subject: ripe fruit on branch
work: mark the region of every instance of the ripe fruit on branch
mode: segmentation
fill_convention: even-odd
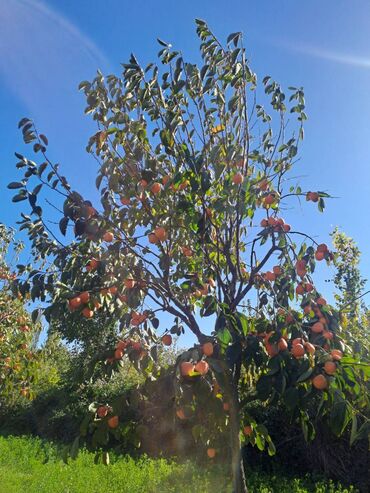
[[[130,322],[132,326],[137,326],[144,322],[147,318],[147,314],[145,313],[139,314],[141,313],[133,312],[131,318]]]
[[[317,299],[316,302],[317,304],[321,306],[325,306],[327,303],[325,299],[321,297]]]
[[[325,244],[319,244],[317,247],[317,251],[326,253],[328,250],[328,246]]]
[[[72,310],[74,310],[78,308],[82,303],[80,297],[75,297],[69,300],[69,308]]]
[[[97,269],[98,265],[99,265],[99,261],[95,259],[90,259],[88,263],[86,268],[88,272],[90,272],[96,269]]]
[[[271,193],[264,197],[263,201],[265,206],[267,205],[267,206],[271,205],[275,202],[276,198],[274,194]]]
[[[325,339],[329,340],[333,340],[334,336],[334,334],[330,331],[324,330],[323,334],[322,334]]]
[[[278,343],[278,347],[279,351],[285,351],[288,347],[287,341],[283,338],[281,338]]]
[[[189,184],[189,182],[190,181],[186,180],[184,181],[178,185],[178,190],[183,190],[187,188]]]
[[[154,231],[155,236],[157,237],[160,242],[162,242],[166,240],[167,238],[167,232],[165,228],[163,227],[157,227]]]
[[[162,186],[159,182],[155,182],[151,187],[151,189],[150,189],[152,193],[156,195],[157,194],[161,191],[162,187]]]
[[[296,338],[292,340],[292,345],[293,347],[298,344],[303,344],[303,342],[302,338]]]
[[[332,361],[326,361],[324,365],[324,370],[328,375],[332,375],[336,372],[337,368],[336,364]]]
[[[124,353],[123,349],[116,349],[114,353],[114,358],[117,360],[123,359],[122,358],[124,354]]]
[[[267,179],[263,179],[259,184],[258,187],[261,191],[265,191],[268,190],[270,185]]]
[[[172,343],[172,336],[170,334],[167,334],[163,335],[161,340],[163,344],[163,345],[168,346],[170,346]]]
[[[299,358],[303,357],[305,354],[305,349],[303,345],[301,344],[297,344],[292,347],[291,352],[294,357],[298,359]]]
[[[328,382],[324,375],[320,374],[318,375],[317,375],[313,378],[312,383],[315,388],[319,390],[325,390],[328,386]]]
[[[337,349],[333,349],[330,354],[334,361],[338,361],[342,359],[343,355],[342,351],[341,351]]]
[[[320,333],[324,331],[324,326],[322,322],[317,322],[313,324],[311,328],[312,332],[316,333]]]
[[[322,244],[318,245],[316,250],[315,255],[316,260],[320,261],[324,259],[329,252],[328,248],[326,244]]]
[[[269,271],[268,270],[265,274],[265,279],[270,282],[271,282],[275,281],[276,277],[276,276],[273,272]]]
[[[160,240],[159,239],[154,233],[150,233],[148,236],[148,239],[149,243],[154,244],[160,243],[159,242]]]
[[[112,232],[105,232],[103,236],[103,240],[108,243],[112,242],[114,238],[114,236]]]
[[[265,341],[265,347],[267,352],[270,357],[273,357],[277,355],[279,351],[277,345],[275,344],[271,344],[267,341],[266,343]]]
[[[243,183],[244,179],[243,175],[239,172],[235,174],[234,174],[232,178],[232,183],[236,185],[239,185]]]
[[[253,432],[251,426],[249,425],[245,425],[247,426],[244,426],[243,430],[243,434],[246,436],[248,436],[252,435]]]
[[[309,315],[312,310],[312,309],[311,305],[306,305],[303,310],[304,314]]]
[[[203,344],[202,349],[204,355],[209,357],[210,355],[211,357],[214,351],[214,347],[212,343],[210,342],[208,342]]]
[[[127,346],[127,343],[128,342],[120,340],[122,341],[118,341],[117,346],[116,344],[116,349],[124,350]]]
[[[309,201],[318,202],[319,198],[319,194],[316,192],[307,192],[306,196],[306,200]]]
[[[88,302],[90,299],[90,293],[87,291],[83,291],[85,292],[80,293],[79,297],[82,303],[84,304],[88,303]]]
[[[136,283],[136,281],[135,280],[131,278],[128,278],[124,280],[124,285],[126,289],[133,289],[135,287]]]
[[[316,251],[315,254],[315,259],[319,261],[323,260],[325,258],[325,254],[324,252]]]
[[[295,290],[297,295],[303,295],[305,293],[305,289],[303,284],[301,283],[297,285],[296,290]]]
[[[142,344],[139,342],[137,341],[132,343],[132,349],[137,352],[141,352],[142,348]]]
[[[82,315],[86,318],[92,318],[94,315],[94,311],[87,307],[85,307],[82,311]]]
[[[216,450],[213,448],[208,448],[207,451],[207,456],[210,458],[214,458],[216,455]]]
[[[130,198],[125,197],[121,197],[120,200],[121,204],[125,206],[126,206],[130,205],[131,201]]]
[[[97,410],[97,415],[99,418],[103,418],[106,417],[109,411],[110,410],[108,406],[99,406]]]
[[[115,415],[108,419],[107,423],[109,428],[113,429],[117,428],[119,423],[119,419],[118,416]]]
[[[308,353],[312,355],[315,353],[316,349],[314,345],[308,342],[305,342],[304,345],[305,348]]]
[[[201,374],[201,375],[205,375],[209,370],[209,366],[207,362],[203,360],[200,360],[195,366],[195,371]]]
[[[307,272],[306,265],[307,265],[305,260],[301,259],[296,261],[296,269],[297,275],[301,277],[301,278],[305,276]]]
[[[195,367],[193,363],[189,362],[182,362],[180,365],[180,372],[182,376],[189,376],[190,373],[193,372]]]
[[[192,249],[186,246],[182,246],[181,248],[183,255],[187,257],[191,257],[193,255],[193,251],[191,250]]]
[[[186,418],[184,411],[182,408],[178,408],[176,411],[176,413],[177,417],[181,420],[185,420]]]

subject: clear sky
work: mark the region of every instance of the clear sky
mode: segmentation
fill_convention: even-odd
[[[357,241],[363,254],[362,269],[364,276],[370,279],[370,221],[368,215],[370,196],[370,47],[369,40],[370,4],[369,0],[311,0],[305,3],[294,0],[189,0],[185,2],[166,0],[105,0],[0,0],[0,221],[13,226],[23,205],[10,204],[12,194],[5,188],[8,182],[17,179],[14,152],[24,150],[17,127],[20,118],[27,115],[35,120],[40,130],[49,136],[51,158],[61,163],[64,174],[70,178],[71,184],[88,198],[97,197],[93,186],[97,163],[84,152],[88,137],[95,129],[89,117],[83,115],[84,97],[76,88],[80,80],[92,78],[98,66],[104,73],[119,72],[121,62],[126,62],[132,50],[143,64],[152,61],[158,50],[156,38],[161,38],[180,48],[191,62],[198,59],[194,21],[197,17],[206,20],[221,40],[234,31],[244,31],[249,60],[260,81],[268,73],[285,87],[292,85],[305,87],[309,119],[306,125],[306,136],[297,170],[305,189],[324,190],[337,197],[329,202],[325,214],[319,214],[312,204],[290,211],[289,218],[294,225],[327,242],[329,232],[337,225]]]

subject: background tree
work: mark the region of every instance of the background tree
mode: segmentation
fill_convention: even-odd
[[[334,260],[326,244],[317,244],[309,235],[291,228],[280,215],[288,200],[303,196],[323,210],[326,192],[302,192],[300,186],[287,187],[288,173],[294,167],[306,117],[303,89],[290,87],[288,99],[280,86],[269,77],[263,78],[264,97],[277,118],[273,119],[256,99],[256,77],[247,63],[241,32],[229,35],[225,48],[202,21],[196,20],[203,65],[190,64],[168,44],[159,39],[161,68],[151,63],[143,69],[133,54],[124,66],[122,77],[98,75],[93,81],[80,84],[87,98],[86,113],[91,113],[99,128],[86,147],[99,164],[96,184],[102,197],[100,210],[74,190],[47,154],[48,139],[26,118],[20,122],[24,138],[42,158],[39,165],[18,153],[17,167],[24,171],[23,179],[8,186],[17,190],[14,201],[29,200],[31,215],[22,214],[21,228],[28,232],[37,268],[19,267],[26,280],[15,282],[16,289],[44,302],[44,316],[66,336],[79,342],[82,319],[85,335],[102,324],[115,327],[105,350],[97,353],[95,369],[112,375],[123,363],[124,355],[151,380],[162,379],[175,408],[178,421],[200,419],[203,423],[192,430],[210,460],[217,460],[222,436],[228,435],[234,492],[246,492],[241,455],[241,441],[275,453],[268,431],[246,412],[242,396],[253,386],[260,399],[270,404],[283,400],[293,418],[301,421],[307,439],[315,435],[309,408],[328,418],[333,431],[340,435],[357,412],[349,403],[352,394],[364,390],[355,384],[358,368],[345,363],[338,315],[315,287],[312,277],[317,262]],[[82,426],[83,435],[91,433],[93,445],[106,447],[112,435],[119,439],[131,430],[129,414],[133,402],[119,397],[109,404],[93,404]],[[162,370],[157,358],[158,345],[171,343],[173,334],[181,335],[186,329],[192,332],[198,343],[178,357],[174,371]],[[49,189],[62,199],[63,214],[59,224],[64,239],[51,228],[40,205],[40,191]],[[134,397],[143,410],[153,404],[145,390]],[[215,328],[210,335],[203,330],[203,317],[215,317]],[[174,316],[172,327],[161,328],[161,312]],[[286,118],[287,111],[296,117],[297,127]]]
[[[12,281],[16,278],[12,265],[16,260],[24,245],[14,240],[14,231],[0,223],[0,407],[1,411],[8,406],[23,398],[31,398],[34,392],[33,388],[37,380],[37,374],[38,360],[35,347],[39,332],[39,327],[31,321],[25,306],[25,301],[20,294],[14,295],[10,289]]]
[[[361,253],[355,241],[337,228],[336,228],[332,234],[333,245],[336,250],[336,255],[334,261],[336,272],[334,279],[334,284],[338,291],[335,297],[337,302],[337,306],[341,313],[343,323],[347,341],[351,344],[353,350],[357,353],[361,354],[368,359],[369,355],[369,311],[364,300],[364,296],[369,293],[364,291],[366,281],[361,274],[359,266],[361,257]]]

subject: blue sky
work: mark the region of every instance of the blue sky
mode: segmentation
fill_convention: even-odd
[[[300,2],[293,0],[232,0],[228,2],[204,0],[182,2],[166,0],[151,1],[107,0],[103,3],[95,0],[0,0],[0,167],[0,221],[14,225],[22,206],[10,203],[11,195],[5,185],[16,178],[14,151],[24,150],[16,124],[23,115],[34,118],[40,130],[49,136],[51,157],[60,163],[73,185],[88,198],[96,197],[94,186],[96,164],[84,151],[88,136],[96,130],[89,117],[83,115],[84,97],[76,88],[80,80],[93,78],[96,68],[100,67],[104,73],[119,72],[121,62],[125,62],[132,50],[143,64],[151,61],[158,51],[157,36],[180,48],[188,59],[197,61],[197,40],[194,27],[194,18],[199,17],[207,21],[221,40],[234,31],[244,31],[249,60],[260,81],[268,73],[285,87],[293,85],[305,87],[309,119],[306,125],[306,136],[296,172],[306,189],[322,189],[338,197],[329,202],[323,216],[311,205],[296,208],[287,213],[292,223],[324,241],[329,241],[328,234],[336,225],[356,239],[363,254],[362,269],[364,276],[370,279],[369,220],[367,213],[370,196],[370,96],[370,51],[368,27],[370,19],[370,3],[366,0],[335,0]]]

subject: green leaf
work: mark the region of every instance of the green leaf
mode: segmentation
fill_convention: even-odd
[[[207,317],[215,313],[217,308],[217,304],[215,298],[212,296],[207,296],[204,301],[203,306],[201,309],[200,313],[201,317]]]
[[[348,406],[345,400],[336,394],[330,416],[330,427],[336,436],[340,436],[345,429],[351,417],[350,415]]]
[[[244,314],[240,312],[237,312],[236,315],[238,324],[241,329],[242,333],[246,336],[248,334],[249,330],[249,322],[248,317]]]
[[[31,318],[33,323],[35,324],[39,322],[42,314],[42,310],[37,308],[38,309],[33,310],[32,313]]]
[[[22,182],[12,182],[7,185],[8,190],[9,189],[18,189],[24,187],[24,183]]]
[[[257,434],[256,437],[256,444],[259,450],[262,451],[264,450],[265,446],[265,440],[264,436]]]
[[[32,193],[32,195],[36,196],[40,191],[43,185],[42,183],[38,185],[34,188],[34,189]]]
[[[356,439],[358,426],[357,418],[356,414],[353,414],[352,418],[352,422],[350,438],[350,446],[352,446]]]
[[[314,427],[312,423],[307,417],[305,414],[303,418],[302,416],[301,423],[302,429],[304,436],[306,442],[313,440],[313,439],[315,435],[315,431]]]
[[[318,202],[318,208],[320,212],[323,212],[325,207],[325,203],[323,199],[321,197]]]
[[[276,448],[273,442],[272,441],[268,441],[268,455],[271,456],[275,455],[276,451]]]
[[[299,383],[303,382],[309,379],[311,376],[313,372],[313,368],[309,368],[309,369],[303,372],[298,378],[296,382]]]
[[[66,234],[67,227],[69,220],[69,218],[65,216],[59,222],[59,228],[61,233],[65,236]]]
[[[226,328],[224,328],[217,333],[217,337],[222,346],[226,346],[232,341],[232,337],[230,331]]]
[[[157,38],[157,42],[162,46],[167,47],[171,46],[169,44],[163,41],[159,38]]]
[[[28,195],[26,191],[24,190],[22,190],[19,194],[15,195],[12,199],[12,202],[16,203],[27,199]]]

